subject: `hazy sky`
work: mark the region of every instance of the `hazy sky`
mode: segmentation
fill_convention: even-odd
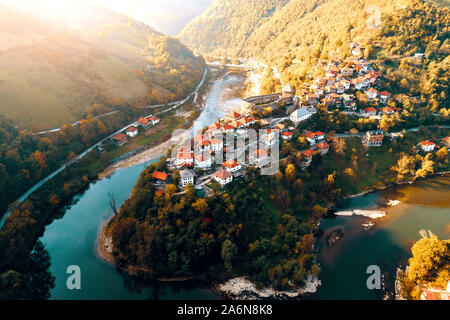
[[[176,35],[190,20],[208,8],[213,0],[0,0],[0,3],[5,3],[9,5],[26,9],[45,17],[58,17],[60,18],[69,16],[75,18],[80,11],[77,6],[77,2],[99,3],[112,9],[118,12],[123,13],[150,25],[159,31],[172,35]]]

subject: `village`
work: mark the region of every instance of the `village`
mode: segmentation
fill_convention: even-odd
[[[315,77],[310,84],[306,83],[295,91],[289,83],[282,87],[281,93],[250,97],[246,98],[238,110],[229,112],[225,117],[210,125],[174,151],[175,156],[167,158],[167,167],[180,174],[175,177],[181,190],[190,184],[207,194],[221,189],[235,180],[245,175],[247,167],[264,168],[281,159],[271,158],[273,151],[291,140],[299,125],[317,113],[318,109],[330,112],[334,108],[343,113],[380,121],[383,114],[388,116],[402,110],[388,105],[393,94],[380,87],[380,75],[363,56],[364,48],[356,43],[350,43],[351,56],[345,59],[341,59],[338,52],[332,51],[328,60],[319,60],[315,68],[316,72],[324,75]],[[302,132],[310,147],[302,151],[302,170],[309,166],[315,154],[325,155],[330,151],[332,139],[322,131],[304,130]],[[159,119],[153,115],[140,119],[123,133],[116,134],[112,139],[119,146],[126,144],[129,138],[134,138],[139,134],[139,130],[145,130],[160,123]],[[381,147],[386,136],[393,140],[402,137],[403,133],[387,133],[380,130],[372,130],[364,133],[352,132],[341,137],[359,136],[363,145],[367,148]],[[162,191],[172,177],[166,172],[154,171],[155,186]],[[417,141],[417,146],[424,152],[431,152],[440,148],[436,141]],[[261,116],[273,112],[286,115],[276,121],[268,120]],[[360,108],[357,96],[363,93],[371,107]],[[450,137],[441,139],[446,147],[450,146]],[[258,132],[256,141],[253,132]],[[242,145],[236,141],[246,141]]]

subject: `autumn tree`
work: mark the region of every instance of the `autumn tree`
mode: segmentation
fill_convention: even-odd
[[[236,256],[238,250],[236,246],[231,240],[228,239],[224,241],[222,245],[221,256],[224,262],[225,267],[230,273],[232,270],[232,263]]]

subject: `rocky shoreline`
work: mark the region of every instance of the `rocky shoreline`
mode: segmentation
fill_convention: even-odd
[[[316,292],[321,283],[321,281],[316,277],[309,275],[305,283],[304,287],[296,291],[278,291],[268,287],[257,289],[254,283],[253,283],[244,277],[239,277],[231,279],[221,284],[216,285],[215,289],[229,298],[233,300],[250,300],[273,299],[281,300],[298,299],[307,294],[312,294]]]

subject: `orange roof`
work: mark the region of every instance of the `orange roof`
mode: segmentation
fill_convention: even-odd
[[[120,141],[121,140],[127,139],[127,136],[125,134],[121,133],[115,135],[111,138],[114,140]]]
[[[367,107],[369,108],[365,108],[364,111],[367,112],[376,112],[377,110],[373,107]]]
[[[211,144],[212,143],[208,140],[202,140],[200,143],[201,146],[207,146]]]
[[[228,160],[224,162],[223,161],[222,166],[229,168],[232,168],[237,166],[240,164],[235,160]]]
[[[235,127],[231,125],[225,125],[223,126],[224,130],[230,130],[235,129]]]
[[[443,138],[442,137],[442,141],[447,142],[445,143],[450,143],[450,136],[448,136]]]
[[[226,180],[228,178],[232,177],[232,174],[231,173],[227,171],[222,168],[220,170],[215,173],[215,176],[222,180]]]
[[[424,146],[428,146],[435,145],[434,143],[428,140],[424,140],[426,141],[421,141],[420,144]]]
[[[368,89],[367,92],[376,93],[378,94],[378,91],[375,89],[371,87],[371,88]]]
[[[316,146],[320,149],[325,149],[329,148],[329,144],[324,142],[320,142],[322,143],[318,143]]]
[[[303,155],[308,158],[312,157],[314,153],[314,150],[310,149],[307,150],[302,152]]]
[[[154,116],[153,116],[148,119],[152,121],[156,121],[160,120],[160,119]]]
[[[177,154],[177,159],[181,159],[184,160],[189,159],[193,159],[194,157],[194,156],[192,152],[181,152]]]
[[[391,93],[387,91],[384,91],[379,94],[382,96],[388,97],[391,96]]]
[[[317,136],[321,136],[325,134],[324,133],[319,131],[315,132],[306,131],[308,132],[304,135],[307,135],[305,136],[311,139],[313,139]]]
[[[166,180],[169,175],[169,174],[162,172],[158,171],[154,171],[152,175],[153,178],[160,180],[166,181]]]
[[[237,119],[235,118],[240,118],[242,115],[238,113],[233,111],[233,112],[228,113],[226,116],[230,118]]]
[[[395,110],[390,107],[383,107],[381,110],[385,113],[386,113],[395,112],[393,111]]]
[[[211,129],[219,129],[223,126],[221,124],[216,122],[216,123],[213,124],[208,127]]]
[[[144,124],[148,124],[149,120],[150,119],[143,118],[139,118],[138,122]]]
[[[136,132],[138,129],[136,127],[132,126],[130,127],[125,131],[127,132],[131,132],[129,133],[133,132]]]
[[[286,131],[282,133],[282,135],[287,137],[292,136],[292,132]]]

